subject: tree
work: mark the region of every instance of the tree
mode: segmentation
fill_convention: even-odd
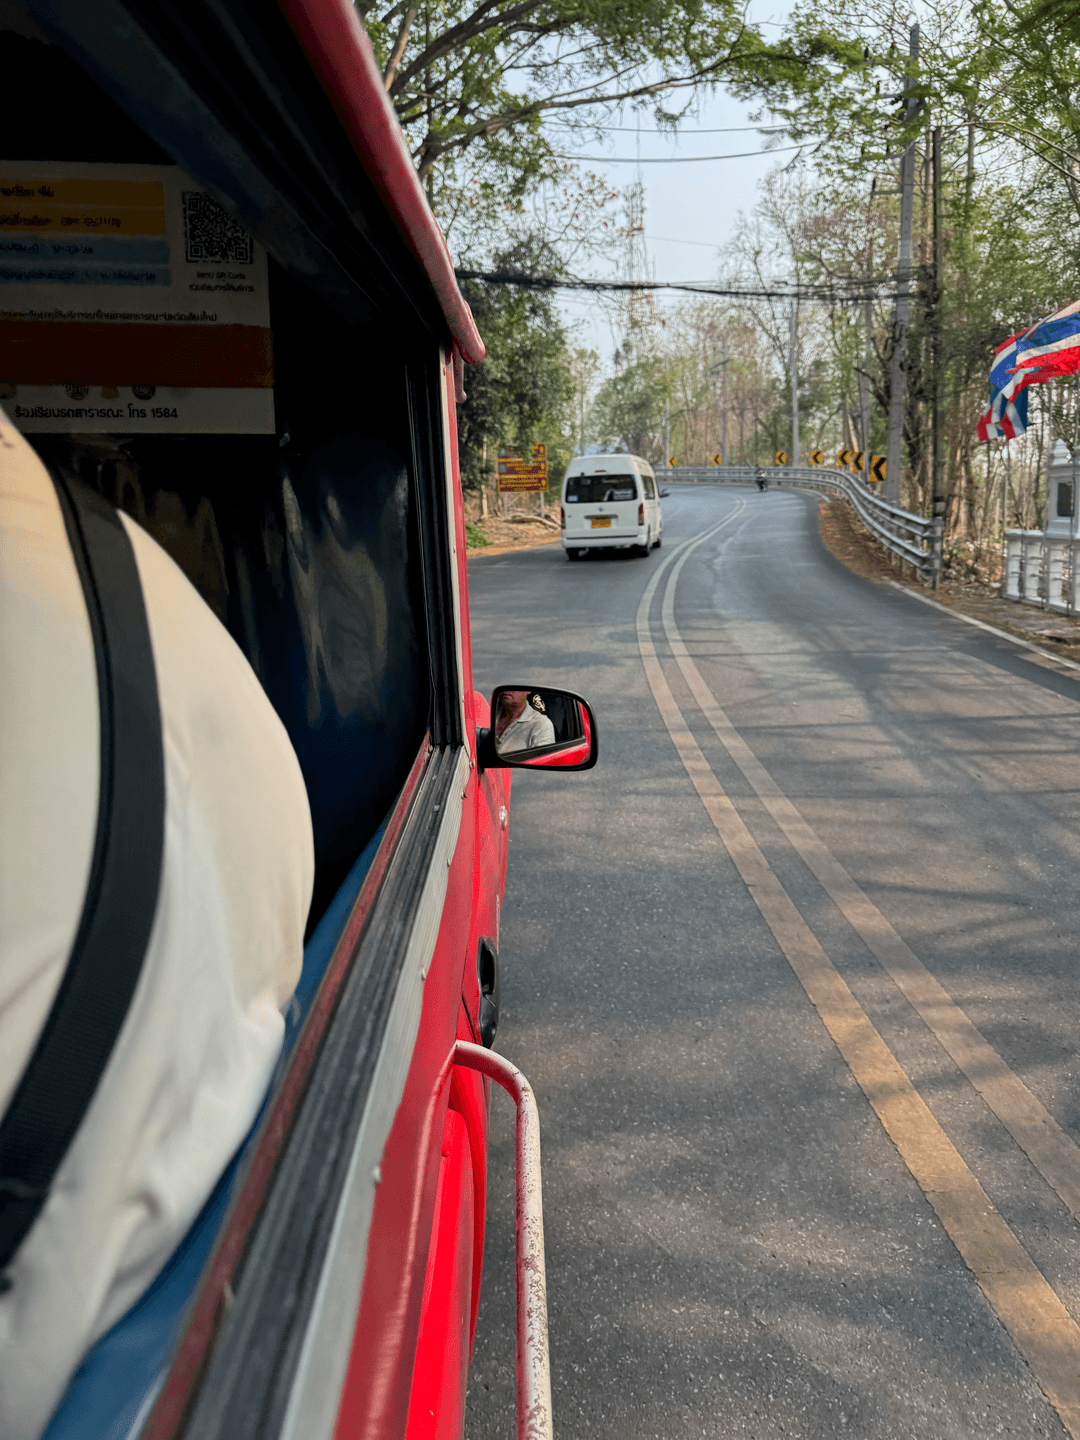
[[[674,125],[697,91],[710,85],[735,83],[749,91],[776,86],[796,90],[819,58],[817,44],[767,43],[734,0],[506,0],[400,0],[383,10],[369,0],[356,0],[420,174],[436,197],[440,167],[444,184],[461,185],[454,162],[475,150],[501,178],[506,195],[519,197],[554,172],[560,143],[567,144],[575,128],[596,131],[598,114],[621,104],[652,105],[660,118]],[[552,137],[545,123],[559,118],[564,138]]]
[[[629,363],[601,386],[594,408],[594,430],[601,445],[617,447],[659,464],[661,455],[665,410],[669,404],[672,391],[671,377],[663,360],[657,356],[646,355]]]
[[[570,357],[569,371],[572,394],[572,416],[574,431],[574,448],[579,452],[585,448],[588,431],[593,390],[600,370],[600,358],[596,350],[580,348],[574,349]]]
[[[495,472],[497,449],[505,445],[524,450],[539,440],[548,446],[549,473],[564,470],[570,456],[568,413],[572,387],[566,336],[550,293],[466,280],[462,286],[486,345],[485,364],[467,373],[467,400],[457,409],[462,485],[474,490],[488,482]],[[541,247],[525,242],[496,256],[498,266],[516,270],[552,262]]]

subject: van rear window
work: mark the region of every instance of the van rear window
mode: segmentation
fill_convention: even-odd
[[[637,499],[636,475],[594,475],[573,477],[567,480],[566,503],[598,503]]]

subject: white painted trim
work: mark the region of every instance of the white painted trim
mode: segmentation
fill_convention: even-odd
[[[465,703],[466,678],[463,672],[463,657],[460,594],[455,522],[457,498],[451,459],[451,431],[446,379],[451,357],[447,351],[440,351],[441,363],[440,401],[442,424],[442,447],[448,518],[450,523],[449,540],[452,562],[452,588],[456,654],[459,690],[458,700],[461,726],[466,749],[472,757],[475,742],[467,722]]]
[[[459,835],[462,810],[460,798],[469,774],[469,756],[461,749],[438,837],[423,886],[365,1109],[349,1164],[279,1440],[332,1440],[359,1308],[378,1173],[385,1143],[402,1097],[420,1023],[424,985],[430,966],[443,913],[449,870]]]

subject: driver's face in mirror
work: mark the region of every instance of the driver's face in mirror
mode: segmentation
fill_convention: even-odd
[[[495,745],[499,754],[505,756],[555,744],[557,739],[555,727],[548,715],[543,693],[538,691],[508,690],[501,692],[498,698],[494,720]]]
[[[594,721],[586,703],[572,693],[561,689],[511,686],[498,688],[492,693],[490,729],[479,732],[478,738],[483,737],[478,759],[481,764],[566,769],[589,769],[596,763],[597,746]]]

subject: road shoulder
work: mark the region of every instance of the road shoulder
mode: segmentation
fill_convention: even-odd
[[[903,590],[924,602],[989,631],[1060,660],[1063,669],[1080,670],[1080,621],[1040,608],[1002,599],[993,587],[946,580],[932,598],[926,594],[926,587],[903,576],[896,558],[864,530],[848,504],[840,499],[819,504],[818,512],[821,537],[826,547],[845,567],[862,578]]]

